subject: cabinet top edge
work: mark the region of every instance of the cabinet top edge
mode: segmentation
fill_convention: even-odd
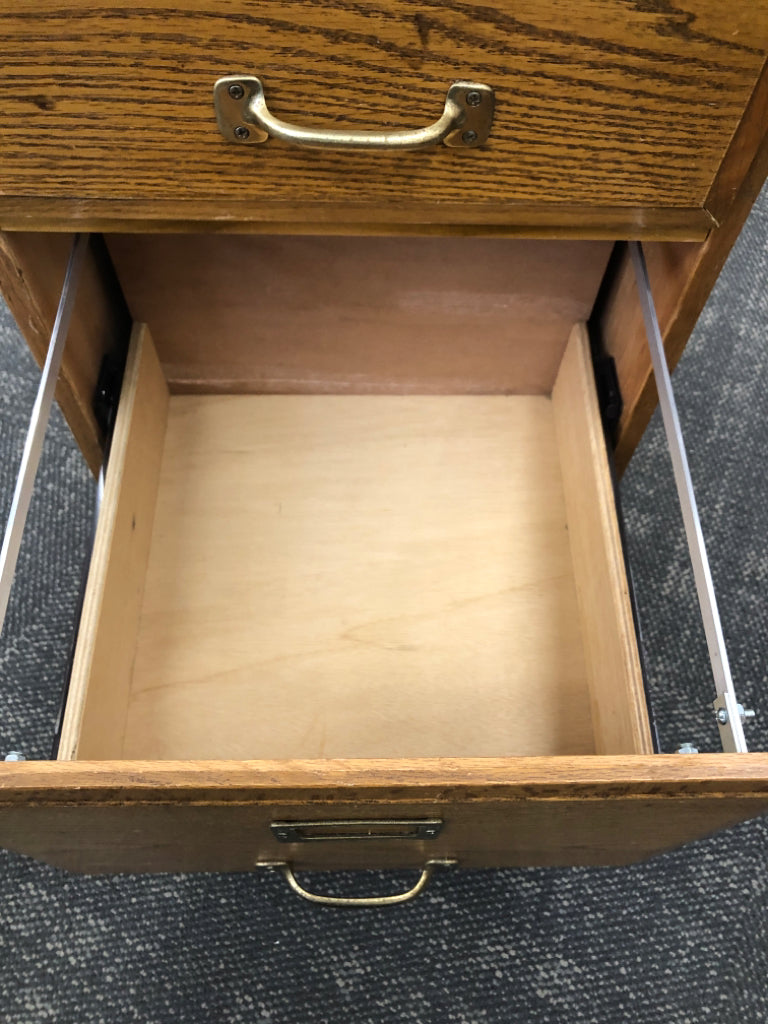
[[[214,204],[202,202],[118,202],[105,200],[0,197],[0,230],[10,232],[60,232],[81,231],[143,233],[228,233],[382,235],[478,235],[482,236],[702,241],[717,222],[704,208],[583,207],[559,204],[489,206],[474,210],[445,204],[435,207],[398,204],[396,208],[380,209],[369,206],[324,209],[315,205],[294,206],[259,204]]]

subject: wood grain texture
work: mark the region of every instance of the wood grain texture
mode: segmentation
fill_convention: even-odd
[[[573,561],[589,685],[596,752],[606,754],[652,753],[653,749],[620,536],[612,484],[594,381],[589,341],[584,325],[575,325],[553,389],[552,402],[560,455],[571,552]]]
[[[25,197],[134,201],[250,201],[268,216],[302,202],[341,215],[347,202],[386,211],[401,202],[413,202],[426,213],[442,203],[480,216],[488,206],[488,219],[514,219],[514,204],[533,203],[701,209],[754,86],[768,50],[768,1],[724,5],[714,0],[680,0],[659,6],[629,0],[524,0],[513,5],[472,0],[450,7],[435,1],[335,2],[236,1],[223,10],[206,8],[195,2],[95,5],[81,1],[22,0],[2,10],[0,112],[2,193],[22,205]],[[442,109],[447,85],[460,76],[485,81],[496,89],[497,103],[491,142],[480,150],[384,154],[302,151],[271,142],[261,147],[239,147],[221,138],[213,116],[211,91],[217,77],[242,71],[262,77],[270,107],[281,118],[307,126],[412,127],[432,122]]]
[[[169,383],[173,391],[311,393],[486,393],[549,394],[573,323],[588,318],[610,253],[610,243],[487,239],[234,237],[110,235],[108,242],[133,318],[149,324]]]
[[[92,239],[82,272],[55,396],[92,471],[97,472],[102,460],[102,438],[92,410],[92,401],[103,355],[125,345],[130,327],[130,320],[108,257],[99,239]],[[72,235],[1,233],[0,238],[0,289],[39,366],[45,361],[72,242]]]
[[[102,503],[85,594],[58,756],[62,759],[111,757],[121,746],[130,686],[137,629],[153,522],[168,403],[168,390],[147,328],[137,324],[132,335],[112,443]]]
[[[388,761],[98,763],[0,764],[0,845],[76,871],[252,870],[257,860],[289,859],[299,868],[417,867],[429,856],[456,856],[463,867],[631,863],[768,810],[768,754],[727,755],[603,757]],[[382,842],[287,845],[274,842],[267,828],[272,820],[316,820],[351,817],[426,816],[442,817],[446,824],[438,842]]]
[[[141,615],[123,753],[131,758],[408,756],[590,753],[594,748],[551,402],[544,397],[206,396],[172,397],[152,544]]]

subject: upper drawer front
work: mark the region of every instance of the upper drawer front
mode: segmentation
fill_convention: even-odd
[[[5,0],[0,29],[0,138],[0,212],[17,210],[12,197],[47,197],[76,211],[75,201],[123,200],[165,217],[206,209],[211,218],[233,216],[249,208],[251,219],[361,219],[509,223],[516,209],[554,207],[562,224],[579,211],[614,208],[661,208],[699,218],[714,178],[758,78],[768,47],[768,0],[690,0],[652,5],[631,0],[469,0],[453,5],[420,0],[304,0],[233,0],[225,6],[189,1],[96,5],[79,0]],[[489,143],[480,149],[385,153],[304,151],[274,140],[255,147],[230,144],[219,134],[211,97],[215,80],[231,74],[259,75],[272,113],[304,127],[405,128],[426,126],[441,114],[448,85],[457,78],[484,82],[496,91],[496,112]]]

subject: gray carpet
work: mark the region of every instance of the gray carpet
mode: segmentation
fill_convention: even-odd
[[[487,1024],[521,1022],[679,1024],[768,1022],[768,822],[755,821],[638,866],[621,869],[516,870],[444,873],[418,902],[386,911],[340,912],[301,904],[277,878],[245,875],[78,878],[10,854],[0,854],[0,1022],[272,1022],[276,1024],[406,1021],[440,1024]],[[753,749],[768,749],[767,671],[768,513],[763,464],[768,441],[768,192],[759,203],[703,315],[675,378],[738,691],[759,716],[747,735]],[[0,649],[0,750],[18,748],[37,758],[48,754],[89,527],[93,487],[58,415],[50,434],[10,615]],[[621,487],[635,569],[648,670],[664,751],[690,739],[703,750],[718,749],[711,709],[712,687],[660,423],[654,421]],[[7,314],[0,310],[0,513],[6,514],[37,374]],[[343,876],[323,883],[341,888],[395,886],[407,878]]]

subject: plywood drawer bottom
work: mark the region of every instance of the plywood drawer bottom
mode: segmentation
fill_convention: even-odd
[[[172,396],[122,745],[113,756],[144,759],[474,756],[516,753],[586,753],[595,749],[552,403],[541,396],[246,396]]]

